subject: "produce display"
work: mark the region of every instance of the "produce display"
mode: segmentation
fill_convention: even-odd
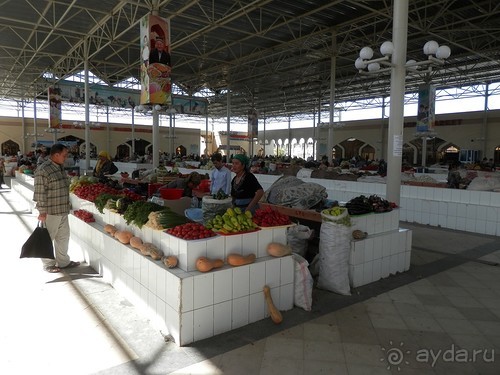
[[[115,232],[118,230],[115,226],[110,224],[106,224],[105,226],[104,224],[104,231],[112,236],[114,236]]]
[[[73,213],[76,217],[88,223],[89,222],[95,222],[95,219],[92,213],[88,211],[83,209],[78,209],[80,210],[74,210]]]
[[[255,254],[250,254],[246,256],[245,256],[238,254],[229,254],[226,259],[226,261],[229,265],[234,266],[241,266],[253,263],[255,262],[256,256]]]
[[[187,240],[192,240],[208,238],[215,236],[216,234],[211,230],[199,223],[188,223],[176,226],[172,228],[167,229],[165,232],[176,237],[181,238]]]
[[[152,202],[142,201],[135,201],[129,205],[123,215],[124,219],[125,219],[127,224],[133,224],[140,228],[147,222],[150,213],[156,211],[162,211],[165,207]]]
[[[114,233],[114,238],[115,238],[124,244],[129,244],[132,237],[134,237],[133,233],[129,231],[123,230],[124,231],[118,230]]]
[[[281,313],[275,306],[272,299],[269,286],[265,285],[263,288],[264,297],[268,308],[271,319],[275,324],[280,324],[283,320],[282,314]]]
[[[224,261],[220,259],[210,259],[206,257],[199,257],[196,262],[196,267],[198,271],[203,272],[208,272],[214,269],[223,267],[224,263]]]
[[[177,267],[178,263],[178,258],[175,256],[171,255],[169,256],[164,256],[162,259],[162,261],[166,267],[170,268],[174,268]]]
[[[176,226],[188,223],[190,221],[186,217],[179,214],[173,211],[168,207],[164,209],[150,214],[149,218],[148,225],[154,226],[156,224],[161,229],[165,229],[172,228]]]
[[[237,208],[228,208],[223,215],[217,215],[212,219],[207,221],[205,224],[206,227],[215,231],[222,234],[241,233],[256,230],[257,226],[252,219],[252,213],[249,211],[242,212],[240,208],[236,207]]]
[[[348,210],[348,208],[336,206],[331,208],[322,210],[321,213],[323,214],[322,217],[323,220],[333,222],[340,225],[351,226],[351,222]]]
[[[354,230],[352,233],[353,240],[354,239],[358,240],[365,239],[367,237],[368,233],[360,230]]]
[[[358,215],[370,213],[374,212],[379,213],[392,211],[392,209],[397,207],[397,205],[386,200],[376,195],[372,195],[368,197],[361,195],[354,198],[347,202],[346,207],[350,215]]]
[[[252,218],[255,224],[262,227],[271,227],[275,226],[288,225],[292,223],[289,216],[281,213],[276,210],[272,209],[272,208],[268,206],[266,207],[257,209],[255,213]]]
[[[79,177],[75,176],[71,178],[70,183],[70,192],[74,192],[74,190],[81,186],[83,186],[96,183],[98,182],[98,178],[91,176],[87,176],[83,175]]]
[[[279,243],[273,242],[268,244],[266,250],[268,254],[274,257],[281,257],[292,254],[292,250],[290,246]]]
[[[212,195],[212,198],[217,200],[221,200],[226,199],[230,196],[223,191],[222,187],[218,192]]]
[[[101,183],[92,183],[90,184],[81,185],[75,188],[73,192],[76,196],[87,201],[94,202],[98,195],[105,193],[117,195],[120,194],[120,190],[113,188],[108,185]]]
[[[129,242],[132,247],[136,249],[140,249],[139,248],[143,243],[142,239],[139,237],[135,236],[130,238],[130,242]]]

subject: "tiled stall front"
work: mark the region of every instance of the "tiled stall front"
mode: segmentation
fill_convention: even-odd
[[[399,228],[399,210],[398,209],[384,213],[375,213],[355,216],[351,216],[352,230],[358,229],[367,233],[367,238],[360,240],[352,240],[349,261],[349,279],[352,287],[357,287],[362,286],[389,276],[398,272],[403,272],[408,270],[410,265],[412,233],[411,230]]]
[[[114,223],[120,229],[126,229],[119,215],[105,211],[104,215],[95,212],[96,223],[87,224],[71,215],[72,241],[81,248],[87,262],[96,270],[125,297],[148,315],[157,326],[167,331],[180,346],[229,331],[270,316],[261,290],[265,284],[270,287],[274,303],[280,310],[285,311],[293,308],[294,284],[294,266],[292,257],[274,258],[267,255],[265,248],[270,241],[286,241],[286,228],[263,230],[242,235],[218,236],[207,240],[185,241],[163,232],[144,227],[137,234],[145,241],[154,243],[166,253],[179,256],[179,268],[169,269],[160,262],[144,256],[138,251],[127,245],[123,245],[102,231],[103,222]],[[239,267],[226,266],[215,271],[204,273],[196,271],[194,265],[198,256],[206,255],[211,258],[224,258],[230,253],[248,254],[254,252],[258,257],[255,263]],[[72,196],[75,205],[86,205],[84,201]]]

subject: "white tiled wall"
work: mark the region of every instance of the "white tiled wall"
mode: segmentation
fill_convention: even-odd
[[[427,187],[418,186],[402,185],[399,214],[400,220],[422,224],[491,235],[500,235],[500,192],[489,192]],[[386,185],[377,183],[367,183],[352,181],[341,181],[321,179],[303,178],[302,181],[317,183],[325,186],[329,199],[345,202],[361,194],[368,195],[375,194],[385,198]],[[267,189],[281,176],[267,175],[256,175],[262,186]]]
[[[352,287],[358,287],[387,277],[391,274],[407,271],[410,265],[411,251],[411,238],[412,234],[411,230],[403,229],[400,229],[368,236],[365,240],[355,240],[351,241],[351,249],[349,261],[349,279]]]
[[[170,333],[178,345],[183,345],[234,329],[270,316],[262,293],[263,285],[269,285],[275,305],[281,310],[288,310],[293,307],[294,289],[294,265],[292,257],[272,258],[261,252],[255,263],[239,267],[226,266],[213,272],[203,273],[196,271],[186,271],[179,268],[168,269],[159,261],[155,261],[127,245],[122,244],[102,231],[102,226],[98,223],[85,223],[70,214],[72,233],[72,247],[81,250],[87,262],[121,293],[148,316],[156,324]],[[224,255],[225,238],[233,238],[233,242],[238,243],[236,236],[216,237],[205,242],[205,251],[210,254],[212,245],[217,248],[220,256]],[[173,245],[182,243],[162,232],[159,241],[162,246],[173,251]],[[244,240],[257,244],[263,243],[255,234]],[[262,231],[267,236],[274,231]],[[240,237],[239,244],[242,249],[242,241]]]

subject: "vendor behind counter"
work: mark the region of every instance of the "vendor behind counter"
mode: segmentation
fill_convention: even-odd
[[[175,189],[183,189],[183,196],[193,197],[193,190],[197,188],[201,184],[202,176],[197,172],[192,172],[185,178],[178,178],[172,181],[167,184],[160,187],[160,189],[164,188]]]

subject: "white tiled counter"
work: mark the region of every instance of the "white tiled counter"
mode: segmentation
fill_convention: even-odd
[[[183,345],[235,329],[270,316],[262,292],[263,285],[270,286],[273,300],[278,309],[285,311],[293,308],[294,286],[294,264],[291,256],[276,258],[267,256],[266,247],[270,241],[286,241],[286,228],[263,230],[242,235],[218,236],[206,240],[186,241],[157,230],[127,226],[121,215],[105,210],[103,214],[97,212],[94,205],[73,195],[71,199],[74,207],[86,209],[94,214],[97,223],[86,223],[71,215],[70,220],[73,246],[78,246],[84,255],[86,261],[123,295],[146,314],[157,327],[170,334],[178,345]],[[178,255],[180,267],[169,270],[163,263],[144,256],[138,251],[127,245],[122,244],[102,231],[103,223],[113,224],[120,229],[130,229],[145,242],[152,242],[167,255]],[[224,258],[230,253],[248,254],[255,253],[258,257],[255,263],[239,267],[227,266],[207,273],[196,272],[194,265],[198,256],[205,255],[210,258]]]
[[[399,212],[400,220],[415,223],[471,232],[500,236],[500,192],[478,191],[432,187],[401,185],[401,195]],[[307,178],[301,178],[305,182],[312,182],[325,186],[329,199],[345,202],[360,195],[368,196],[374,194],[384,198],[386,193],[386,184]],[[265,191],[281,176],[256,174],[257,178]]]
[[[395,209],[390,212],[351,216],[352,228],[352,232],[357,229],[367,233],[367,237],[362,240],[351,240],[351,248],[349,260],[349,279],[352,287],[357,287],[371,283],[387,277],[398,272],[403,272],[408,270],[410,266],[412,235],[412,230],[399,228],[399,209]]]

